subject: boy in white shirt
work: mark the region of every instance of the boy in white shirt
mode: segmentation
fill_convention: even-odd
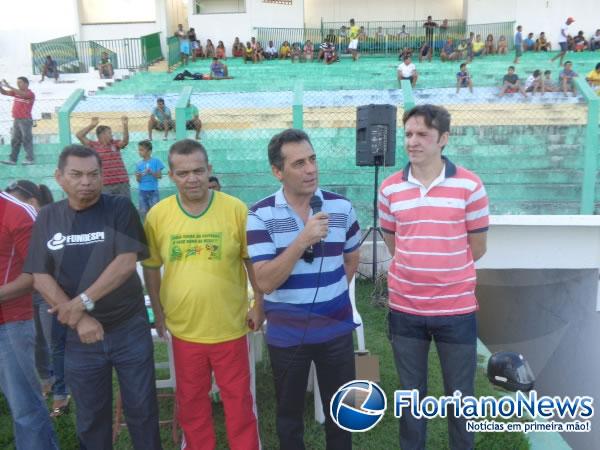
[[[405,56],[402,63],[398,66],[397,71],[397,76],[400,86],[402,80],[410,80],[413,88],[415,87],[418,78],[418,74],[415,66],[412,62],[410,56]]]

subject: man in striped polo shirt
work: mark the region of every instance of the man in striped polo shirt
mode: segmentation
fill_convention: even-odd
[[[442,156],[442,150],[449,140],[450,114],[444,108],[432,105],[420,105],[404,113],[405,146],[409,162],[403,170],[388,177],[381,185],[378,208],[384,240],[393,259],[388,272],[390,338],[401,386],[406,390],[417,389],[422,399],[427,393],[427,365],[430,342],[434,338],[441,364],[446,395],[452,395],[457,389],[464,396],[474,394],[477,329],[475,311],[479,308],[475,297],[476,275],[474,262],[485,254],[489,212],[487,194],[479,177]],[[404,413],[400,420],[400,447],[408,449],[425,449],[426,421]],[[475,435],[466,431],[464,419],[450,415],[448,421],[450,449],[473,449]]]
[[[121,119],[123,127],[122,140],[117,140],[113,139],[112,131],[110,127],[103,125],[99,125],[99,117],[92,117],[90,124],[76,133],[76,136],[83,145],[93,149],[98,153],[102,162],[103,187],[102,192],[106,194],[125,196],[131,200],[129,177],[120,152],[128,145],[129,138],[128,125],[128,117],[124,115]],[[94,141],[87,139],[86,135],[95,128],[98,141]]]
[[[304,449],[303,434],[304,399],[311,362],[315,363],[324,407],[327,411],[332,396],[339,387],[355,377],[352,331],[355,327],[347,285],[354,275],[358,264],[360,235],[355,213],[349,201],[339,195],[319,189],[316,156],[308,136],[301,130],[289,129],[271,138],[268,148],[269,161],[274,175],[282,184],[282,188],[272,195],[260,201],[249,210],[247,225],[248,252],[254,265],[258,286],[264,293],[264,310],[268,321],[267,338],[277,397],[277,419],[276,426],[281,448],[292,450]],[[327,449],[350,449],[352,445],[350,433],[338,428],[326,413],[326,433]]]

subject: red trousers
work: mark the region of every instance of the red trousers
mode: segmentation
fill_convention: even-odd
[[[178,420],[184,432],[184,443],[181,449],[190,450],[212,450],[216,448],[216,439],[213,427],[212,406],[209,394],[211,387],[211,371],[214,371],[224,408],[226,430],[230,450],[258,450],[260,446],[255,404],[251,392],[250,385],[249,350],[247,336],[235,340],[216,344],[199,344],[173,338],[173,346],[176,380],[176,399],[178,406]]]

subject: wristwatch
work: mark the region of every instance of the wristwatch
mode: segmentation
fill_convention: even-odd
[[[79,296],[84,307],[87,312],[91,312],[94,309],[95,305],[93,301],[84,293],[81,293]]]

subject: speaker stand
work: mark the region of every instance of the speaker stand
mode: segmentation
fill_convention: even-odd
[[[377,236],[379,235],[383,241],[382,231],[378,225],[378,192],[379,168],[381,164],[376,164],[380,161],[376,161],[375,167],[373,197],[373,220],[372,224],[361,237],[360,244],[361,246],[370,235],[372,238],[372,274],[371,279],[374,284],[377,277]]]

